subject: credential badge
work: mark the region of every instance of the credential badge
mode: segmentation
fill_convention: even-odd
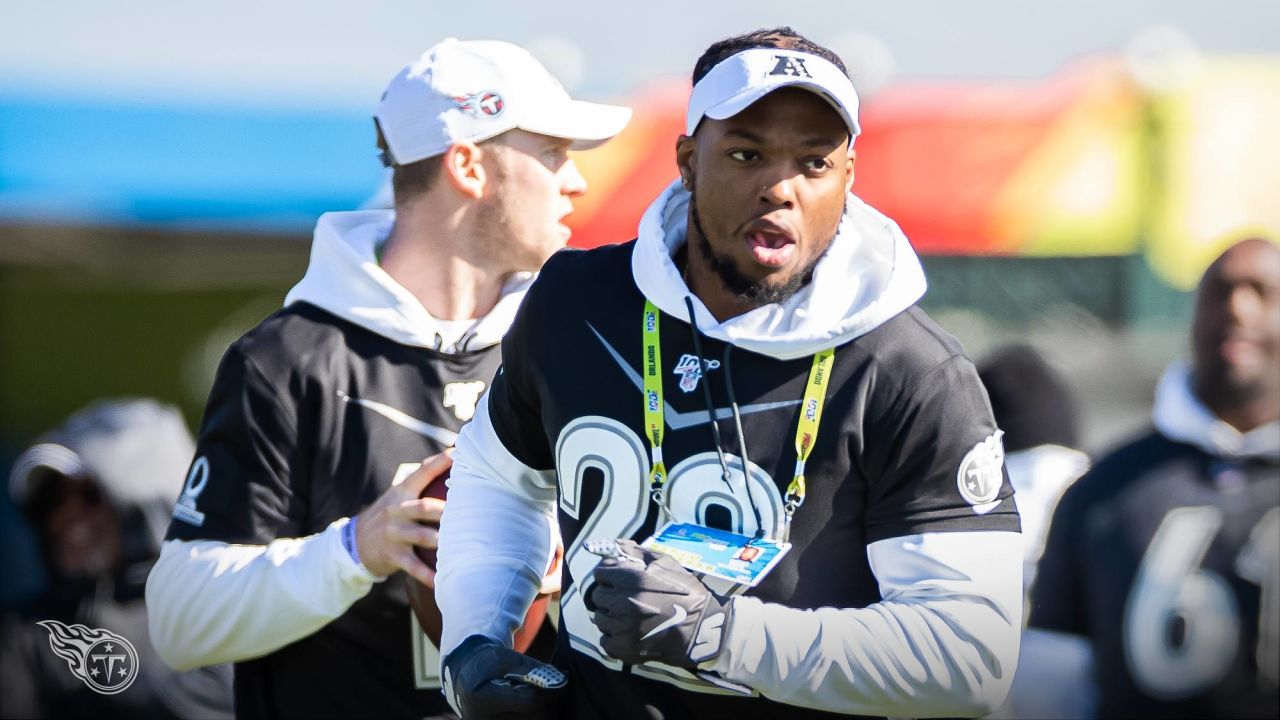
[[[959,491],[964,500],[972,506],[977,514],[986,514],[999,505],[998,495],[1003,484],[1003,468],[1005,456],[1002,441],[1003,432],[997,429],[993,434],[977,444],[964,456],[957,473],[957,483]]]

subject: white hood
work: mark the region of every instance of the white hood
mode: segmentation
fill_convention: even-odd
[[[648,209],[642,218],[632,262],[633,275],[641,292],[663,312],[688,322],[685,296],[692,296],[699,330],[707,336],[778,359],[787,360],[806,356],[864,335],[915,303],[925,293],[926,283],[920,261],[897,225],[851,193],[833,243],[815,268],[812,281],[784,303],[769,304],[719,323],[689,290],[671,257],[686,241],[689,194],[678,181],[671,184]]]
[[[534,276],[530,273],[518,273],[504,286],[502,297],[489,314],[467,325],[464,332],[458,332],[458,323],[440,321],[433,317],[412,294],[378,266],[375,251],[391,232],[395,213],[390,210],[349,211],[322,214],[317,224],[308,269],[303,278],[287,295],[284,306],[297,302],[307,302],[401,344],[439,350],[452,353],[463,349],[475,351],[498,343],[509,328],[521,301]]]
[[[1217,417],[1193,394],[1190,364],[1180,360],[1168,367],[1158,383],[1153,411],[1153,422],[1158,432],[1170,440],[1191,444],[1215,456],[1234,458],[1254,457],[1280,459],[1280,421],[1267,424],[1243,434]]]

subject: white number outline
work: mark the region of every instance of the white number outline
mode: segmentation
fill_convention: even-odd
[[[646,484],[648,466],[641,440],[624,425],[614,419],[598,416],[576,418],[563,429],[557,441],[555,455],[560,485],[560,508],[569,518],[580,519],[584,472],[589,469],[599,470],[603,477],[602,500],[581,526],[573,542],[566,548],[565,563],[576,583],[561,597],[562,625],[569,634],[571,646],[612,669],[620,670],[623,663],[604,654],[599,647],[600,633],[593,623],[573,620],[589,616],[585,603],[585,593],[589,590],[588,579],[601,558],[585,550],[583,545],[587,539],[600,535],[612,537],[629,537],[644,523],[649,499]],[[602,534],[596,530],[607,521],[616,528]],[[625,452],[612,452],[616,446]]]
[[[1248,542],[1237,557],[1234,566],[1241,578],[1260,586],[1260,594],[1256,659],[1260,675],[1274,685],[1280,684],[1280,507],[1272,507],[1251,531]]]
[[[415,689],[440,689],[442,685],[439,669],[442,661],[439,649],[434,646],[424,632],[415,614],[410,611],[413,667],[413,679]],[[401,463],[396,470],[391,486],[399,485],[421,466],[421,462]]]
[[[1200,565],[1223,524],[1223,512],[1214,506],[1176,507],[1165,515],[1148,545],[1126,603],[1124,622],[1124,648],[1126,664],[1136,685],[1148,696],[1165,701],[1176,701],[1202,693],[1220,682],[1228,671],[1241,643],[1238,601],[1226,579]],[[1275,546],[1280,535],[1280,508],[1271,508],[1256,525],[1234,563],[1240,577],[1261,586],[1261,594],[1257,657],[1260,674],[1275,681],[1277,648],[1276,613],[1270,610],[1278,606],[1277,589],[1280,572],[1280,552]],[[1172,615],[1183,617],[1186,637],[1179,648],[1171,648],[1165,630]]]
[[[602,559],[582,548],[586,540],[601,537],[631,537],[643,525],[648,513],[650,500],[648,487],[649,455],[641,439],[627,426],[608,417],[588,416],[573,420],[560,432],[555,455],[561,484],[560,507],[568,515],[577,520],[582,509],[583,473],[588,469],[599,470],[603,476],[602,499],[566,549],[565,561],[575,582],[561,599],[562,629],[569,634],[571,646],[611,669],[622,670],[622,662],[607,656],[599,646],[600,636],[585,607],[584,596],[589,590],[589,574]],[[705,514],[712,498],[729,510],[734,533],[753,534],[757,527],[745,494],[749,491],[761,513],[761,520],[774,538],[779,534],[783,518],[781,494],[770,475],[753,463],[749,467],[750,487],[744,479],[742,459],[726,454],[731,473],[731,486],[725,488],[717,454],[710,451],[686,458],[670,470],[666,490],[673,521],[705,524]],[[693,691],[712,694],[740,694],[707,682],[685,669],[652,662],[630,668],[634,674]],[[707,586],[722,596],[741,593],[746,588],[719,578],[702,577]]]

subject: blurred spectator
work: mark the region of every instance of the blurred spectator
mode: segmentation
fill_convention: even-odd
[[[183,476],[195,445],[176,409],[150,400],[102,401],[78,412],[21,454],[13,466],[9,486],[13,503],[34,530],[47,579],[43,592],[24,610],[7,614],[0,623],[0,717],[210,718],[231,716],[231,675],[229,665],[180,674],[165,667],[149,644],[143,597],[146,577],[157,556],[172,507],[175,479]],[[101,686],[102,670],[121,672],[133,672],[134,680],[113,694],[93,687],[82,675],[93,674]],[[89,644],[107,632],[128,640],[138,657],[103,658],[103,650],[120,653],[116,648]]]
[[[987,390],[997,425],[1004,432],[1005,464],[1013,486],[1021,518],[1024,543],[1024,588],[1030,588],[1054,508],[1068,486],[1083,474],[1089,463],[1087,455],[1076,448],[1079,441],[1077,402],[1065,379],[1047,363],[1039,353],[1029,346],[1015,345],[996,352],[979,364],[979,376]]]
[[[1089,457],[1075,448],[1079,442],[1078,407],[1068,383],[1030,346],[1014,345],[994,353],[979,364],[979,375],[989,395],[997,425],[1004,431],[1005,462],[1021,516],[1024,547],[1024,590],[1030,589],[1042,551],[1050,517],[1065,490],[1088,469]],[[1040,655],[1082,669],[1086,658],[1076,644],[1024,643],[1016,682],[1036,688],[1033,706],[1014,708],[1012,698],[992,717],[1078,717],[1087,714],[1093,699],[1070,684],[1056,684],[1036,675],[1046,666]],[[1055,673],[1061,666],[1053,665]]]
[[[1192,335],[1193,362],[1173,364],[1159,383],[1153,413],[1154,431],[1106,456],[1065,494],[1056,511],[1032,593],[1031,625],[1049,632],[1028,632],[1013,695],[1017,715],[1044,717],[1043,706],[1022,705],[1048,688],[1081,687],[1068,661],[1024,652],[1041,638],[1053,637],[1063,644],[1076,636],[1092,666],[1100,717],[1276,717],[1280,713],[1278,628],[1280,624],[1280,359],[1280,248],[1264,239],[1250,239],[1230,247],[1207,269],[1198,289]]]

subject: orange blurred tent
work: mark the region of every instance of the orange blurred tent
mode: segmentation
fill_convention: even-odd
[[[863,134],[858,140],[855,192],[899,223],[918,251],[933,255],[1116,256],[1145,252],[1164,281],[1185,288],[1204,267],[1203,251],[1185,255],[1183,247],[1219,247],[1232,226],[1276,227],[1278,203],[1260,201],[1280,189],[1280,150],[1261,118],[1276,118],[1280,109],[1280,61],[1274,58],[1207,59],[1197,80],[1171,98],[1151,99],[1135,86],[1119,57],[1099,56],[1078,61],[1039,81],[915,82],[891,86],[865,103],[862,113]],[[628,99],[637,114],[628,129],[612,142],[578,160],[592,187],[571,218],[575,245],[586,247],[632,239],[644,207],[675,177],[674,142],[682,131],[688,81],[672,79],[650,83]],[[1214,142],[1224,142],[1231,156],[1215,164],[1202,157]],[[1172,119],[1156,128],[1162,114]]]

